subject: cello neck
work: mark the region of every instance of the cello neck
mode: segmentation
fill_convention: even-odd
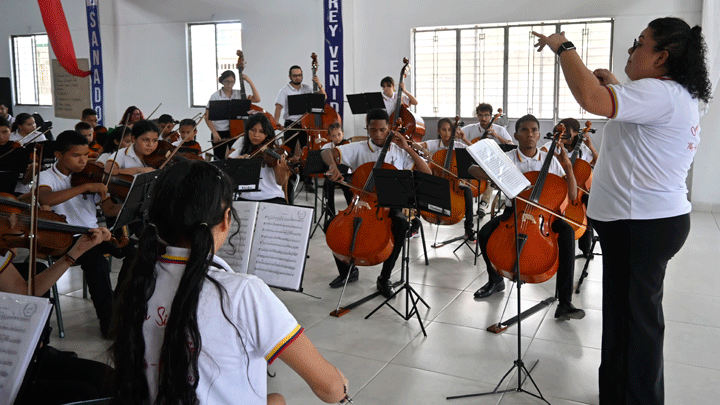
[[[374,170],[381,168],[385,160],[386,155],[389,148],[392,142],[393,132],[390,132],[377,159],[369,176],[363,188],[366,192],[371,192],[374,188]]]
[[[541,195],[545,180],[549,171],[549,168],[553,158],[557,143],[561,135],[565,130],[564,125],[560,124],[552,139],[552,141],[540,172],[538,176],[534,187],[529,199],[534,203],[538,203]]]

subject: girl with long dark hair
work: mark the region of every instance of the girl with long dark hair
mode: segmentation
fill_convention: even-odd
[[[230,179],[214,165],[196,161],[177,163],[161,173],[157,179],[148,213],[149,224],[141,234],[137,258],[122,286],[117,325],[117,339],[112,349],[118,386],[115,402],[121,404],[222,404],[231,403],[254,404],[285,404],[280,394],[266,395],[267,365],[279,357],[302,377],[321,400],[330,403],[346,399],[347,381],[341,373],[321,356],[293,317],[263,282],[255,276],[234,273],[223,260],[214,255],[227,238],[233,220],[237,218],[232,207],[232,188]]]
[[[706,46],[699,26],[691,27],[682,19],[667,17],[653,20],[628,49],[629,57],[624,70],[631,82],[622,85],[611,72],[602,68],[593,72],[586,68],[571,43],[560,33],[547,37],[537,33],[539,50],[547,46],[558,55],[569,88],[581,107],[591,113],[613,119],[606,125],[596,168],[587,213],[600,238],[603,255],[603,328],[601,361],[599,376],[600,404],[664,404],[663,350],[664,324],[662,305],[664,275],[668,262],[682,247],[689,233],[691,205],[687,198],[686,178],[698,145],[700,135],[698,100],[708,101],[711,94],[705,55]]]

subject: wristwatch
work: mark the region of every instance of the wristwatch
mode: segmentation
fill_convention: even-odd
[[[569,41],[562,43],[556,52],[557,57],[558,55],[559,57],[561,53],[567,50],[571,50],[576,49],[576,48],[572,42]]]

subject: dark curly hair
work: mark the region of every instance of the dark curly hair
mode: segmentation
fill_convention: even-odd
[[[651,21],[648,26],[652,30],[653,38],[656,42],[655,51],[667,51],[669,55],[666,65],[668,69],[668,76],[686,88],[693,97],[707,103],[711,97],[711,84],[709,80],[706,59],[707,47],[699,26],[690,27],[686,22],[681,19],[673,17],[665,17]]]

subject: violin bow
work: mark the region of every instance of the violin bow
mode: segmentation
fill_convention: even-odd
[[[169,162],[175,155],[185,142],[185,140],[181,135],[181,138],[178,144],[172,152],[168,155],[166,159],[163,163],[158,169],[158,170],[162,170]],[[202,121],[202,119],[196,121],[196,123],[191,132],[194,132]]]
[[[299,119],[292,123],[284,129],[278,133],[268,141],[261,147],[248,157],[252,158],[261,152],[282,135],[289,130],[293,129],[292,127],[296,124],[304,119],[310,113],[304,113]],[[300,134],[300,132],[296,127],[297,132],[278,145],[281,146]]]
[[[39,172],[36,167],[38,151],[42,157],[43,146],[39,144],[36,144],[33,156],[32,175],[33,183],[31,191],[31,198],[30,211],[31,213],[30,222],[29,243],[30,241],[29,252],[29,260],[30,264],[28,278],[28,295],[33,296],[35,295],[35,285],[37,253],[38,211],[38,191],[39,189],[38,184]]]
[[[122,140],[124,137],[127,128],[127,124],[129,120],[129,114],[125,119],[123,126],[123,131],[119,140],[118,146],[112,160],[112,164],[109,172],[105,172],[108,173],[108,177],[105,183],[106,188],[109,184],[113,175],[114,166],[116,165],[116,160],[119,150],[120,150],[119,145]]]
[[[161,103],[163,102],[159,103],[157,107],[144,119],[146,120],[150,120],[150,116],[151,118],[157,110],[161,107],[163,103]],[[127,123],[127,118],[126,120],[126,125]]]
[[[51,127],[50,127],[43,132],[36,135],[28,141],[27,142],[23,142],[24,140],[32,135],[32,133],[26,136],[19,141],[18,142],[22,145],[29,143],[30,143],[36,139],[50,131],[53,128]]]

